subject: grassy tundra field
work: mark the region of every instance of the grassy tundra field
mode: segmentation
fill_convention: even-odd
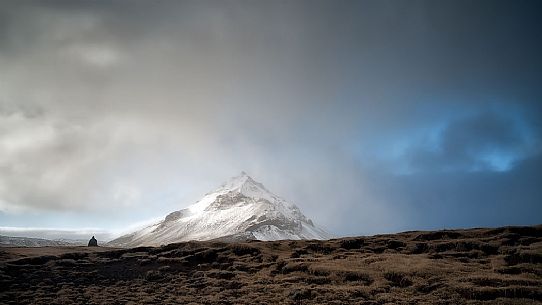
[[[5,304],[542,304],[542,226],[529,227],[507,227],[492,229],[451,230],[427,232],[406,232],[398,234],[336,239],[328,241],[291,241],[230,243],[216,242],[189,242],[156,247],[120,249],[75,247],[69,248],[0,248],[0,303]]]

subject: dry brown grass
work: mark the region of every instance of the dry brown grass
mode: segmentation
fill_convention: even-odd
[[[463,230],[428,232],[408,232],[392,235],[338,239],[324,242],[311,241],[252,242],[240,243],[196,242],[173,244],[157,248],[145,247],[131,249],[55,248],[6,248],[0,250],[0,304],[7,304],[542,304],[542,226]]]

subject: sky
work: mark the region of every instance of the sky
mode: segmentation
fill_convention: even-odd
[[[85,237],[91,232],[104,240],[188,206],[243,170],[278,195],[298,205],[305,215],[337,236],[374,234],[410,230],[542,224],[542,7],[539,1],[343,1],[241,1],[16,1],[0,0],[0,234],[46,237]]]

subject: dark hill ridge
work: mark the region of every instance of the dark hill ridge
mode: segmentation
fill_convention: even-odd
[[[0,248],[0,299],[2,304],[438,304],[542,304],[542,226],[401,233],[377,236],[344,238],[325,241],[283,241],[228,243],[215,241],[178,243],[160,247],[145,247],[117,250],[110,250],[99,247],[95,250],[58,248],[45,248],[47,255],[39,255],[41,248]]]

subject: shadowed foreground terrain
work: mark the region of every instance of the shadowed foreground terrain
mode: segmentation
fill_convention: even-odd
[[[0,304],[266,304],[542,304],[542,226],[424,232],[408,232],[391,235],[337,239],[329,241],[289,241],[233,243],[211,242],[194,242],[128,249],[56,248],[0,248]]]

